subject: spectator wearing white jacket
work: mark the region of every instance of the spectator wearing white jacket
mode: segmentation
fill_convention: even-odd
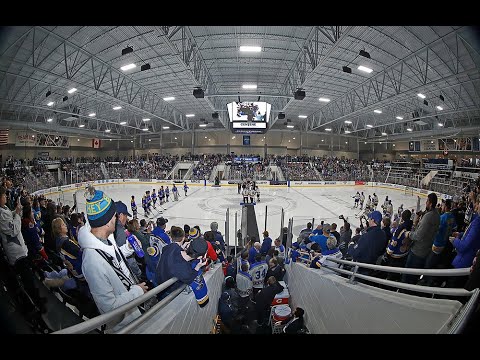
[[[116,218],[115,214],[116,210],[114,202],[101,191],[90,188],[87,196],[86,211],[88,223],[80,229],[78,235],[79,243],[83,250],[82,272],[88,283],[90,291],[100,313],[106,313],[127,303],[142,295],[148,290],[145,283],[136,284],[125,260],[134,251],[129,242],[119,247],[116,244],[113,234],[115,230]],[[140,311],[135,307],[107,324],[107,331],[117,331],[141,315]]]

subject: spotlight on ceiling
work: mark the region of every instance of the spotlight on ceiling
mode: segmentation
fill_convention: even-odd
[[[47,97],[51,95],[51,91],[49,91],[51,90],[47,91],[46,96]]]
[[[439,95],[440,100],[444,101],[444,96],[443,95]]]
[[[63,102],[67,101],[68,100],[68,96],[64,96],[63,98]]]
[[[294,99],[297,100],[303,100],[305,97],[305,91],[300,89],[297,89],[294,94]]]
[[[200,88],[195,88],[193,91],[193,96],[196,98],[204,98],[204,91]]]
[[[219,113],[218,112],[214,112],[213,114],[212,112],[212,119],[218,119],[219,117]]]
[[[145,64],[141,66],[141,71],[149,70],[151,67],[149,63]]]
[[[359,55],[365,57],[369,59],[371,58],[369,53],[364,50],[360,50]]]
[[[278,119],[281,120],[285,119],[285,113],[279,113],[278,115]]]
[[[125,55],[130,53],[133,52],[133,47],[129,47],[131,46],[124,48],[122,51],[122,55]]]
[[[423,101],[424,105],[428,106],[428,104],[429,104],[427,100],[425,100]]]
[[[352,69],[351,68],[347,66],[343,66],[343,68],[342,66],[343,72],[350,73],[350,74],[352,73]]]

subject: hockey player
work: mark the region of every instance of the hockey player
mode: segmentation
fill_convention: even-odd
[[[256,194],[256,190],[252,187],[254,186],[252,186],[249,191],[250,203],[254,203],[255,196]]]
[[[238,194],[242,193],[241,192],[242,185],[241,182],[238,182],[237,187]]]
[[[255,262],[250,266],[249,273],[252,278],[253,288],[253,296],[262,289],[265,281],[265,276],[268,270],[268,266],[264,259],[262,261],[262,255],[258,253],[255,257]]]
[[[157,195],[155,191],[157,190],[153,189],[151,197],[153,204],[153,208],[156,208]]]
[[[133,219],[137,219],[137,207],[135,202],[135,198],[132,194],[131,199],[131,208],[133,215]]]
[[[373,194],[372,202],[373,206],[373,210],[374,208],[376,211],[376,207],[378,206],[379,199],[378,201],[378,197],[374,192]]]
[[[178,190],[175,184],[173,184],[172,188],[172,192],[174,197],[174,201],[178,201]]]
[[[248,202],[249,191],[246,185],[243,185],[242,196],[243,194],[243,200],[244,204],[247,204]]]
[[[382,206],[383,211],[385,212],[385,210],[388,204],[389,204],[389,200],[387,195],[386,198]]]
[[[165,193],[166,202],[169,202],[169,199],[170,191],[168,186],[166,186]]]
[[[394,217],[394,221],[399,221],[401,218],[401,216],[403,212],[403,204],[401,204],[399,208],[398,207],[397,212]]]
[[[370,210],[372,207],[372,200],[370,195],[368,195],[368,198],[365,205],[365,209],[369,208]]]
[[[359,201],[360,199],[360,195],[358,191],[357,192],[353,198],[355,199],[355,203],[354,208],[358,208]]]
[[[360,199],[360,209],[363,209],[363,205],[365,200],[365,196],[363,192],[361,192]]]
[[[190,187],[188,187],[186,182],[184,182],[184,186],[183,187],[185,196],[187,196],[187,192],[189,188]]]
[[[257,185],[255,189],[257,197],[257,202],[260,202],[260,191],[258,186]]]
[[[142,197],[142,207],[144,211],[144,216],[148,217],[148,210],[146,198],[146,195],[145,195],[143,196]]]
[[[385,210],[385,215],[391,218],[393,214],[393,206],[391,202],[391,200],[389,200],[389,202],[386,207]]]
[[[163,187],[162,185],[158,192],[159,202],[160,200],[160,205],[163,205],[164,204],[164,200],[165,196]]]
[[[151,213],[151,209],[150,209],[152,205],[152,201],[150,193],[150,191],[146,191],[146,199],[147,209],[149,213]]]

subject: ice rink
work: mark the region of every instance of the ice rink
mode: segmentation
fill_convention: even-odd
[[[267,205],[267,229],[270,233],[270,237],[275,238],[279,236],[281,227],[281,208],[285,213],[284,226],[287,226],[289,218],[293,217],[294,221],[293,228],[294,240],[301,229],[305,228],[308,221],[314,220],[314,227],[322,220],[329,223],[336,222],[339,229],[343,222],[337,218],[342,214],[347,217],[352,226],[357,227],[360,221],[354,216],[361,210],[353,208],[355,191],[364,192],[366,198],[375,192],[379,198],[379,208],[387,196],[391,199],[395,213],[399,205],[403,204],[404,209],[416,208],[417,202],[417,197],[399,190],[367,186],[292,187],[260,186],[261,194],[260,201],[256,206],[257,222],[260,234],[264,230],[266,207]],[[184,224],[199,225],[203,233],[208,230],[212,221],[218,221],[219,229],[225,236],[226,209],[230,208],[230,229],[229,244],[234,246],[235,236],[235,213],[237,213],[237,230],[241,226],[241,205],[242,197],[237,192],[237,187],[224,185],[219,188],[194,184],[189,184],[188,197],[184,196],[183,188],[178,186],[180,196],[177,202],[172,201],[174,196],[170,196],[170,201],[163,206],[166,210],[161,214],[154,209],[152,219],[162,216],[168,219],[168,228],[173,225],[183,227]],[[158,190],[159,186],[129,184],[101,185],[96,188],[103,191],[115,201],[122,200],[130,211],[130,196],[135,195],[139,219],[144,218],[143,210],[141,206],[141,198],[146,190]],[[77,194],[78,211],[85,211],[85,205],[84,190],[79,190]],[[64,194],[66,203],[73,203],[73,192]],[[421,208],[425,206],[425,199],[421,199]]]

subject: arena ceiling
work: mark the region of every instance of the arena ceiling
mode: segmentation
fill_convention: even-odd
[[[286,129],[286,125],[294,125],[294,130],[322,132],[366,139],[381,136],[392,139],[413,136],[465,133],[477,133],[480,126],[480,44],[478,29],[458,26],[33,26],[3,27],[0,33],[0,126],[30,128],[47,132],[116,138],[130,138],[134,135],[156,134],[161,131],[192,131],[206,122],[209,132],[229,127],[226,104],[232,101],[265,101],[272,104],[271,129]],[[240,52],[240,46],[261,46],[261,52]],[[294,93],[298,88],[306,92],[304,100],[294,100]],[[203,89],[205,98],[195,98],[192,93],[197,86]],[[256,84],[256,90],[242,90],[242,84]],[[134,69],[122,71],[121,67],[131,63],[137,64]],[[122,50],[130,47],[134,50],[122,56]],[[369,73],[359,70],[359,65],[371,69]],[[150,64],[150,69],[142,71],[140,66]],[[285,119],[277,120],[280,112],[285,113]],[[219,114],[218,120],[211,117],[214,111]],[[351,68],[351,73],[343,71],[344,66]],[[174,97],[174,101],[164,101],[168,97]],[[325,97],[329,102],[318,100]]]

